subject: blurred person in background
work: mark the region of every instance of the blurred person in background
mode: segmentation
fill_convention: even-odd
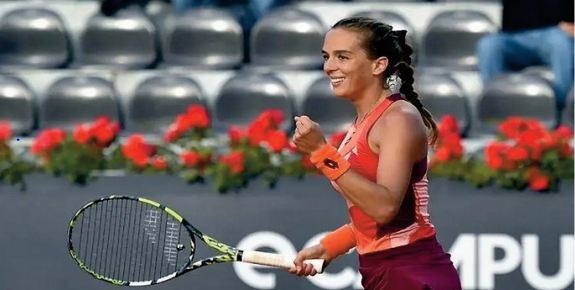
[[[191,9],[202,7],[217,7],[229,10],[233,14],[234,14],[242,26],[245,35],[249,34],[252,28],[259,19],[273,9],[290,3],[293,0],[161,0],[169,3],[173,6],[174,12],[178,14],[182,14]],[[144,7],[152,0],[103,0],[100,7],[100,11],[107,16],[112,16],[118,11],[132,5]]]
[[[479,72],[484,83],[488,82],[498,75],[508,72],[521,70],[529,66],[543,65],[549,67],[553,71],[555,81],[553,85],[556,97],[557,106],[561,110],[565,104],[566,97],[573,86],[574,70],[574,4],[573,0],[502,0],[502,27],[501,32],[484,36],[478,44]]]
[[[436,230],[431,221],[428,211],[427,153],[429,144],[436,140],[437,128],[431,115],[423,106],[413,87],[414,73],[411,63],[412,48],[405,42],[406,30],[393,31],[392,27],[369,18],[354,17],[341,20],[326,33],[323,46],[324,71],[330,79],[334,94],[351,102],[357,110],[357,117],[338,150],[327,143],[319,125],[306,116],[295,117],[296,129],[292,141],[299,151],[311,155],[310,160],[332,183],[345,200],[351,222],[328,234],[316,245],[301,250],[294,261],[294,267],[288,271],[299,276],[316,275],[316,271],[310,264],[302,263],[306,259],[324,259],[327,263],[355,247],[358,253],[363,288],[367,290],[461,290],[458,274],[450,258],[436,239]],[[401,80],[400,93],[392,92],[388,84],[388,79],[395,76]]]

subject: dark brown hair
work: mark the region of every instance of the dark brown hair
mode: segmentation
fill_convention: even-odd
[[[407,44],[405,39],[407,31],[404,30],[394,31],[391,26],[367,17],[351,17],[342,19],[332,26],[332,29],[341,28],[358,32],[362,34],[362,39],[361,46],[366,51],[369,58],[374,59],[381,57],[387,57],[389,62],[386,70],[383,75],[384,79],[384,85],[387,78],[395,74],[401,79],[400,93],[404,95],[406,99],[416,107],[420,113],[427,128],[431,131],[430,138],[431,144],[435,143],[437,136],[437,126],[432,116],[428,110],[424,108],[418,94],[414,89],[413,85],[414,81],[414,70],[411,64],[412,62],[411,57],[413,50],[411,46]]]

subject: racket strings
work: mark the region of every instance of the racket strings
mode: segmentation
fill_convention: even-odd
[[[176,220],[163,210],[147,204],[128,199],[103,200],[94,204],[83,211],[76,220],[71,240],[74,251],[84,266],[96,274],[118,281],[136,282],[153,281],[169,275],[178,271],[188,263],[190,257],[193,253],[194,246],[190,236],[181,223]]]

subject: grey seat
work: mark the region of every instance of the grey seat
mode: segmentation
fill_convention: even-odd
[[[349,101],[336,97],[333,93],[330,87],[330,80],[326,77],[322,77],[315,81],[307,90],[302,106],[302,113],[309,116],[315,121],[319,123],[324,133],[328,135],[341,131],[345,131],[354,119],[356,115],[356,112],[353,106]]]
[[[57,127],[64,129],[72,129],[76,124],[83,123],[92,122],[99,117],[106,116],[115,121],[119,121],[119,107],[117,103],[116,93],[111,82],[99,77],[83,76],[67,76],[59,79],[50,86],[40,104],[40,128]]]
[[[234,16],[223,10],[210,8],[192,9],[181,15],[172,14],[167,18],[164,26],[163,49],[163,61],[166,66],[191,66],[209,69],[230,69],[238,66],[243,61],[243,32],[242,28]]]
[[[423,104],[430,112],[438,123],[444,115],[453,115],[457,120],[462,134],[466,135],[470,128],[472,120],[469,100],[466,96],[464,91],[460,84],[453,78],[447,74],[437,73],[426,73],[418,76],[416,84],[416,89],[420,95]]]
[[[433,18],[428,27],[423,37],[420,56],[421,64],[430,67],[446,67],[451,69],[466,70],[475,70],[477,66],[478,60],[476,53],[476,46],[480,38],[485,35],[496,31],[496,26],[486,15],[479,11],[465,10],[458,10],[454,11],[447,11],[440,13]]]
[[[355,2],[382,2],[389,3],[406,2],[422,2],[425,0],[352,0]]]
[[[475,3],[479,2],[488,3],[501,3],[501,0],[437,0],[437,2],[457,3],[475,2]]]
[[[36,108],[35,101],[35,97],[32,91],[25,82],[15,76],[0,75],[0,121],[7,121],[10,123],[14,135],[27,134],[31,132],[35,125],[35,115]]]
[[[258,66],[265,66],[278,67],[288,69],[317,69],[321,68],[323,61],[321,55],[321,50],[323,43],[323,36],[326,30],[321,21],[314,14],[293,8],[284,8],[273,11],[257,22],[252,31],[250,37],[250,58],[251,64]]]
[[[549,67],[541,66],[531,66],[522,70],[521,73],[540,77],[546,80],[551,84],[553,84],[555,80],[555,77],[553,72]]]
[[[366,17],[374,19],[382,22],[392,26],[394,30],[404,30],[408,31],[406,38],[407,43],[413,48],[414,52],[412,55],[412,62],[415,62],[416,57],[417,53],[417,44],[415,40],[417,38],[415,34],[415,30],[407,21],[404,17],[397,13],[391,11],[377,10],[373,10],[369,11],[365,11],[359,12],[352,16]]]
[[[20,8],[11,11],[4,15],[0,21],[0,67],[31,68],[55,68],[65,66],[70,59],[70,46],[68,34],[60,16],[54,12],[50,10],[42,8]]]
[[[556,115],[557,115],[553,89],[547,81],[539,77],[517,73],[503,75],[486,84],[479,102],[478,115],[481,125],[481,130],[484,131],[494,132],[501,121],[511,116],[517,116],[538,119],[546,128],[553,128],[557,121]]]
[[[281,127],[286,130],[289,129],[292,123],[291,117],[293,116],[293,106],[290,92],[285,83],[278,78],[270,74],[252,73],[246,73],[242,72],[229,79],[222,87],[215,101],[215,119],[214,126],[217,131],[223,131],[228,129],[230,125],[246,126],[254,120],[259,114],[268,109],[276,109],[280,110],[284,113],[285,121]]]
[[[96,14],[90,18],[85,29],[81,35],[79,56],[78,63],[81,66],[102,66],[121,69],[137,69],[151,67],[157,59],[157,53],[156,28],[143,12],[137,9],[120,10],[114,17],[107,17],[100,14]]]
[[[161,133],[174,121],[177,115],[186,111],[187,107],[193,104],[197,104],[204,105],[204,98],[201,90],[198,84],[190,78],[174,76],[153,76],[140,82],[129,101],[127,106],[126,130],[148,133]]]

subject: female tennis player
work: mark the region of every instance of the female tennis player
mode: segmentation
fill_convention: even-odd
[[[417,290],[421,289],[446,290],[461,290],[458,275],[450,259],[436,239],[436,231],[430,220],[428,209],[429,199],[426,174],[428,145],[435,141],[437,128],[430,114],[423,106],[413,87],[414,73],[411,63],[412,48],[405,42],[406,31],[393,31],[391,26],[367,18],[356,17],[339,20],[325,36],[323,47],[324,70],[329,78],[335,95],[349,100],[356,107],[357,117],[338,150],[327,143],[319,125],[306,116],[295,117],[296,129],[292,141],[301,152],[311,154],[311,161],[332,183],[334,187],[346,201],[351,222],[330,233],[318,244],[300,251],[290,272],[300,276],[315,275],[316,271],[308,264],[303,263],[304,259],[321,258],[330,261],[356,247],[358,254],[363,287],[367,290]],[[386,81],[394,75],[401,79],[400,93],[392,93]]]

